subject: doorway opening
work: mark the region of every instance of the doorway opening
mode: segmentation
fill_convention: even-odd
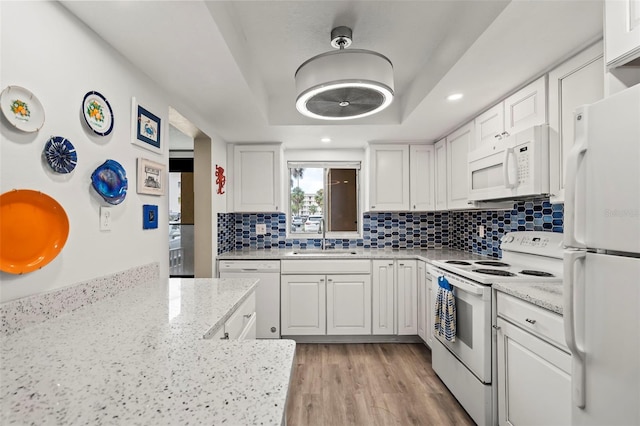
[[[170,173],[169,206],[169,276],[177,277],[212,278],[214,273],[213,261],[214,241],[212,182],[212,140],[175,109],[169,107],[169,169]]]

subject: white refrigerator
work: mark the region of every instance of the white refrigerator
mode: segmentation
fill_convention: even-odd
[[[567,343],[572,353],[572,425],[640,425],[640,84],[577,110],[575,118],[575,143],[567,160],[565,197],[564,262],[564,324]]]

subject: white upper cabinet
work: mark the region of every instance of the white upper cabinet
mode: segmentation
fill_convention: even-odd
[[[546,123],[546,75],[537,80],[505,99],[504,102],[505,132],[509,135],[514,134],[533,126]]]
[[[434,167],[434,145],[410,145],[410,192],[411,210],[416,211],[421,211],[434,210],[435,206],[434,183],[435,178]]]
[[[282,160],[281,145],[277,144],[260,144],[256,145],[234,145],[234,167],[233,171],[234,183],[233,191],[234,195],[234,212],[276,212],[284,209],[281,203],[281,182]]]
[[[475,119],[475,136],[473,145],[470,147],[470,151],[481,149],[488,149],[495,148],[495,144],[501,139],[503,138],[504,128],[504,103],[500,103],[482,114]]]
[[[603,98],[604,94],[604,84],[603,43],[599,42],[571,58],[549,73],[549,104],[550,150],[550,184],[551,202],[564,202],[565,172],[565,161],[574,141],[574,111],[578,106],[595,102]]]
[[[640,0],[605,0],[605,54],[607,67],[612,68],[627,64],[636,59],[640,58]]]
[[[435,183],[434,181],[435,209],[438,210],[447,210],[447,148],[446,139],[443,139],[434,145],[434,175]]]
[[[475,132],[469,148],[470,152],[480,150],[490,152],[497,149],[505,137],[535,125],[546,123],[546,77],[541,77],[475,118]]]
[[[397,211],[408,210],[417,211],[434,210],[434,149],[432,145],[389,144],[391,145],[370,145],[370,151],[369,210],[374,211]]]
[[[396,144],[392,145],[373,145],[370,149],[370,199],[370,211],[386,211],[409,210],[409,146],[405,144]]]
[[[446,164],[447,186],[447,208],[450,210],[468,208],[468,178],[467,173],[469,148],[474,137],[474,122],[470,122],[451,134],[446,139],[446,156],[447,160]]]

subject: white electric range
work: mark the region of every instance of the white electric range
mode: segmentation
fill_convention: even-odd
[[[478,425],[492,425],[497,423],[497,391],[492,385],[495,380],[495,372],[492,368],[496,345],[496,341],[492,328],[495,324],[495,308],[491,288],[494,283],[562,282],[563,270],[563,234],[547,232],[523,231],[505,234],[501,240],[502,260],[449,260],[433,261],[431,270],[433,291],[437,293],[438,277],[445,276],[453,289],[456,307],[456,338],[453,343],[435,335],[432,351],[432,365],[434,370]]]

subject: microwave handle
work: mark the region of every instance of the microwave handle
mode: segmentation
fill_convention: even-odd
[[[568,247],[581,248],[586,248],[585,241],[577,235],[579,232],[576,225],[578,223],[582,223],[582,218],[577,218],[578,214],[583,214],[584,209],[578,208],[577,203],[577,188],[578,182],[577,175],[579,166],[585,155],[587,150],[586,130],[587,120],[587,115],[584,108],[577,108],[574,119],[575,127],[574,145],[571,149],[566,161],[565,192],[564,217],[564,245]]]
[[[514,188],[516,187],[516,183],[510,183],[509,178],[509,161],[510,157],[513,153],[513,148],[510,147],[505,149],[505,154],[503,162],[503,176],[505,187],[506,188]]]

